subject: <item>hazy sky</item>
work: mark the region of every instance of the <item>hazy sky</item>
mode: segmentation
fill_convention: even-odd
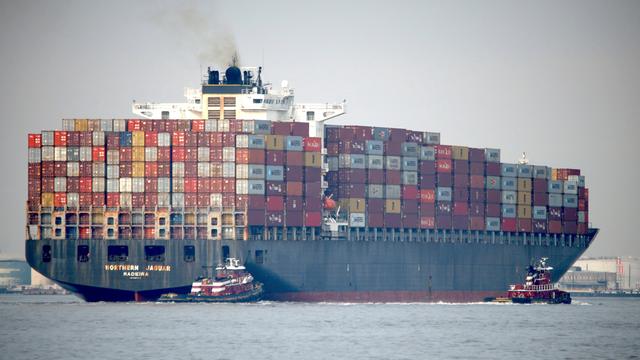
[[[640,212],[638,146],[640,107],[640,1],[450,1],[382,2],[320,1],[309,4],[299,1],[213,2],[131,1],[2,1],[0,7],[0,105],[3,128],[0,144],[2,210],[0,248],[1,255],[23,255],[26,189],[27,133],[61,127],[61,118],[131,118],[130,101],[182,101],[183,86],[197,86],[202,70],[235,39],[243,65],[265,65],[265,78],[277,84],[284,78],[295,88],[297,101],[318,102],[348,101],[348,113],[334,123],[391,126],[442,132],[442,143],[501,148],[503,161],[514,162],[524,150],[533,164],[582,168],[590,191],[590,222],[602,231],[587,255],[640,255],[637,217]]]

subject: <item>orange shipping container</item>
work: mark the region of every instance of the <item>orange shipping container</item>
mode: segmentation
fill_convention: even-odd
[[[67,194],[65,193],[55,193],[54,196],[54,206],[57,207],[61,207],[66,206],[67,202]]]

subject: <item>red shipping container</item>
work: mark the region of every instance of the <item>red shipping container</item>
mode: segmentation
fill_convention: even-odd
[[[67,146],[67,132],[65,131],[55,131],[54,134],[54,145],[57,147],[62,147]]]
[[[453,186],[453,177],[451,173],[438,173],[436,176],[436,183],[438,187],[449,187]]]
[[[301,182],[295,182],[291,181],[290,183],[289,180],[286,184],[286,194],[289,196],[302,196],[303,194],[303,183]]]
[[[267,210],[270,211],[283,211],[284,209],[284,197],[280,196],[267,196]]]
[[[485,195],[485,190],[483,189],[469,189],[469,201],[472,202],[484,203],[486,198]]]
[[[102,147],[93,147],[92,150],[92,158],[93,162],[104,162],[106,159],[106,151],[104,146],[100,146]]]
[[[569,221],[567,222],[563,222],[563,232],[567,234],[576,234],[577,232],[577,222],[573,221]]]
[[[305,217],[304,226],[313,227],[317,227],[321,226],[322,217],[322,213],[318,211],[311,212],[307,211],[305,211]]]
[[[85,146],[89,147],[92,146],[92,132],[88,131],[84,131],[79,133],[79,138],[80,146]]]
[[[487,162],[485,168],[485,172],[486,176],[501,176],[501,164],[496,162]]]
[[[291,128],[288,122],[272,122],[272,134],[275,135],[280,135],[285,136],[290,135],[291,129]]]
[[[440,215],[436,216],[436,228],[439,229],[451,229],[452,227],[452,220],[451,215]]]
[[[132,161],[132,148],[128,147],[124,147],[119,149],[119,161],[122,162],[128,162]]]
[[[157,161],[160,162],[167,162],[171,161],[171,148],[169,147],[158,147],[157,150]]]
[[[184,178],[184,190],[185,192],[196,193],[197,191],[197,178]]]
[[[235,120],[231,119],[230,121],[229,119],[229,131],[233,133],[241,133],[242,131],[242,120]]]
[[[67,174],[67,163],[65,162],[54,162],[54,176],[61,177],[65,177]]]
[[[303,211],[299,210],[301,211],[287,211],[286,214],[286,225],[290,227],[292,226],[297,227],[302,227],[304,223],[304,215]]]
[[[211,182],[210,178],[198,178],[197,181],[197,192],[200,193],[209,193],[210,191],[210,186]]]
[[[92,206],[97,207],[102,207],[106,205],[105,202],[105,193],[93,193],[92,198]]]
[[[222,194],[222,203],[223,207],[234,207],[235,205],[235,200],[236,196],[235,194],[227,193],[226,194]]]
[[[515,232],[517,228],[516,218],[503,218],[501,224],[501,230],[504,231]]]
[[[266,225],[269,226],[283,226],[284,224],[284,212],[280,211],[267,211],[266,214]]]
[[[579,199],[578,202],[578,210],[581,211],[586,211],[587,209],[587,202],[583,199]]]
[[[465,174],[464,175],[458,174],[454,174],[453,179],[453,183],[455,187],[464,188],[468,188],[469,186],[469,176]]]
[[[549,220],[548,223],[548,232],[554,234],[558,234],[562,233],[562,222],[558,220]]]
[[[31,148],[40,148],[42,143],[42,138],[41,134],[28,134],[28,147]]]
[[[235,158],[235,162],[238,164],[249,164],[249,159],[250,161],[249,154],[249,149],[239,148],[236,151]]]
[[[193,207],[197,206],[197,193],[185,193],[184,200],[185,206],[189,207]],[[223,202],[223,206],[225,206],[224,201]]]
[[[264,164],[265,162],[265,150],[261,149],[249,149],[249,163],[252,164]],[[221,160],[221,155],[220,158]],[[291,164],[294,165],[296,164]]]
[[[79,175],[82,177],[91,177],[93,173],[93,166],[92,162],[80,162],[79,167],[79,171],[80,169]]]
[[[533,192],[536,193],[542,193],[546,194],[548,190],[548,184],[546,179],[533,179]]]
[[[483,149],[473,148],[469,148],[469,153],[468,157],[470,162],[482,164],[485,160],[485,150]]]
[[[423,203],[434,203],[435,201],[435,189],[421,189],[420,192],[420,202]]]
[[[169,163],[157,163],[157,176],[160,177],[170,177],[171,173],[171,164]]]
[[[92,236],[90,227],[79,227],[79,238],[82,239],[91,239]]]
[[[144,198],[145,200],[145,207],[153,208],[157,206],[158,202],[158,194],[156,193],[146,193]]]
[[[198,160],[198,156],[197,147],[185,147],[184,150],[184,161],[187,162],[195,162]]]
[[[453,215],[452,218],[452,227],[453,229],[464,230],[468,230],[469,228],[469,219],[467,215]]]
[[[469,220],[469,229],[472,230],[484,230],[485,228],[485,218],[483,217],[472,216]]]
[[[40,177],[41,175],[41,163],[31,163],[29,164],[28,165],[28,177],[31,178]]]
[[[110,149],[119,149],[120,145],[120,138],[119,133],[109,133],[107,134],[106,135],[106,140],[107,148]]]
[[[133,120],[133,119],[127,121],[127,131],[137,131],[142,130],[142,120]]]
[[[419,162],[419,169],[420,173],[422,176],[427,175],[434,175],[436,172],[436,162],[431,160],[423,160]]]
[[[156,124],[159,120],[141,120],[141,130],[145,131],[146,132],[151,132],[156,131],[158,130],[154,130],[158,127]]]
[[[397,170],[386,170],[385,175],[385,181],[387,185],[400,185],[401,183],[401,171]]]
[[[106,206],[111,207],[118,207],[120,204],[120,193],[107,193],[106,198]]]
[[[197,146],[200,147],[209,147],[210,145],[210,135],[207,133],[202,133],[202,132],[197,134]]]
[[[195,162],[185,162],[185,174],[184,172],[185,177],[197,177],[197,163]]]
[[[279,181],[267,181],[266,184],[265,188],[266,192],[266,195],[284,195],[286,190],[286,186],[285,182]]]
[[[420,219],[420,228],[429,229],[434,229],[435,227],[435,218],[432,216],[421,216]]]
[[[556,207],[549,207],[547,213],[548,219],[551,220],[561,220],[562,218],[562,208]]]
[[[370,213],[382,213],[384,209],[385,205],[385,200],[383,199],[374,199],[371,198],[367,199],[367,212]]]
[[[304,166],[304,158],[305,154],[304,152],[294,151],[288,151],[290,152],[286,152],[286,164],[290,166]]]
[[[469,178],[469,187],[475,189],[484,189],[485,187],[485,177],[481,175],[471,175]]]
[[[434,145],[434,147],[436,159],[451,159],[452,155],[452,150],[451,146],[447,145]]]
[[[366,217],[367,226],[379,228],[384,226],[384,218],[383,213],[368,213]]]
[[[67,134],[67,146],[81,146],[80,143],[80,132],[76,131],[68,131]]]
[[[469,211],[469,207],[467,203],[465,202],[454,202],[453,205],[453,214],[456,215],[468,215]]]
[[[79,189],[81,193],[91,193],[92,191],[92,178],[90,177],[81,177],[79,180]]]
[[[236,134],[234,133],[223,133],[222,136],[222,145],[225,147],[234,147],[236,143]]]
[[[578,223],[577,228],[577,234],[586,234],[588,230],[587,224],[583,223]]]
[[[321,189],[321,183],[319,182],[306,182],[304,183],[305,189],[305,196],[308,198],[319,198],[322,190]],[[365,194],[364,187],[365,189],[364,184],[359,185],[363,191],[359,192],[359,197],[364,197],[364,192]]]
[[[158,191],[158,182],[156,178],[147,178],[143,181],[145,181],[145,192],[148,193],[157,193]]]
[[[368,169],[367,171],[366,169],[367,183],[370,184],[384,184],[385,174],[384,170],[378,169]]]
[[[384,226],[390,228],[398,228],[402,227],[402,219],[401,214],[389,213],[384,213]]]
[[[42,176],[55,176],[55,169],[54,171],[55,166],[53,161],[46,161],[41,163],[41,172]],[[83,164],[86,164],[84,163],[80,163],[81,168]],[[90,168],[92,163],[88,163]]]
[[[210,146],[213,147],[222,147],[223,145],[223,137],[221,132],[211,132],[209,141],[210,141]]]
[[[174,131],[173,133],[172,131],[172,136],[171,145],[174,147],[184,147],[185,145],[185,133],[181,131]]]
[[[404,202],[403,200],[401,207],[403,215],[404,214],[417,214],[419,210],[418,204],[418,200],[405,200]]]
[[[434,175],[423,175],[425,176],[420,176],[420,187],[423,188],[435,188],[436,186],[436,176]]]
[[[248,208],[253,210],[254,209],[265,210],[266,200],[265,196],[261,195],[248,195],[248,199],[247,204]]]
[[[154,162],[148,162],[146,163],[145,164],[145,177],[156,178],[158,177],[158,164]]]
[[[235,205],[237,209],[248,209],[249,195],[236,195],[235,200]]]
[[[385,142],[384,145],[384,151],[385,155],[390,156],[400,156],[402,153],[402,141],[398,141],[396,142]]]
[[[545,192],[534,192],[533,195],[533,205],[536,206],[544,206],[548,205],[548,194]]]
[[[420,226],[420,219],[417,214],[418,213],[403,213],[401,219],[402,223],[402,227],[407,228],[419,228]]]
[[[546,233],[547,231],[547,222],[544,220],[533,220],[532,223],[532,231],[538,233]]]
[[[187,147],[197,147],[197,133],[186,131],[184,135],[185,139],[184,146]],[[234,144],[235,146],[235,141]]]
[[[500,204],[501,202],[501,191],[499,190],[491,189],[487,189],[486,192],[486,202],[489,203],[496,204]]]
[[[78,177],[68,177],[67,180],[67,192],[70,193],[76,193],[80,192],[79,179]]]
[[[532,220],[530,219],[525,219],[519,218],[521,219],[517,219],[517,231],[522,232],[531,232],[533,231],[532,226]]]
[[[79,205],[82,206],[91,206],[92,204],[92,193],[80,193],[79,196]]]
[[[307,137],[303,139],[303,147],[304,151],[319,152],[321,151],[322,145],[322,139],[318,137]]]
[[[264,226],[266,218],[264,209],[259,209],[251,208],[250,206],[250,210],[247,211],[247,224],[251,226]]]
[[[235,187],[236,181],[235,183],[235,178],[224,178],[222,182],[223,187],[222,190],[223,193],[235,193]]]
[[[280,150],[267,150],[266,153],[266,164],[269,165],[284,165],[285,152]]]
[[[206,193],[198,193],[197,196],[197,206],[202,207],[208,207],[210,204],[210,194]]]
[[[223,187],[223,179],[219,178],[212,178],[210,182],[210,189],[211,193],[222,193]]]
[[[309,136],[309,123],[305,122],[291,122],[290,125],[290,131],[291,135],[296,136],[300,136],[304,137]]]
[[[457,174],[467,174],[468,176],[469,170],[469,165],[468,161],[464,160],[452,160],[452,164],[453,172]]]
[[[417,186],[413,185],[403,185],[402,188],[402,199],[405,200],[416,200],[420,197]]]
[[[191,131],[194,132],[204,132],[205,130],[205,120],[191,120]]]
[[[452,169],[452,164],[450,159],[440,159],[436,160],[436,171],[439,173],[450,173]]]
[[[469,213],[471,217],[484,217],[485,215],[485,204],[482,202],[473,202],[469,204]]]
[[[298,182],[303,181],[304,175],[302,166],[286,166],[285,169],[285,177],[287,181],[291,181]],[[316,181],[320,181],[320,180],[319,176],[316,180]]]
[[[132,175],[132,163],[128,162],[130,163],[121,163],[119,166],[119,175],[121,178],[124,177],[131,177]]]
[[[145,132],[145,146],[148,147],[154,147],[158,146],[158,134],[155,132]]]
[[[55,185],[54,178],[52,177],[43,177],[41,181],[41,191],[44,192],[54,192]]]
[[[421,216],[432,217],[434,217],[436,214],[435,208],[435,204],[429,203],[422,203],[420,206],[420,212]]]

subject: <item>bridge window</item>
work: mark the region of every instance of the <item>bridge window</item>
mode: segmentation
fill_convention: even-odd
[[[194,262],[195,260],[195,246],[191,245],[188,245],[184,246],[184,261],[187,262]]]
[[[157,246],[154,245],[150,246],[145,246],[144,248],[146,261],[153,262],[164,262],[165,258],[165,247],[163,246]]]
[[[264,262],[264,251],[262,250],[255,250],[255,263],[258,264],[263,264]]]
[[[108,246],[108,261],[113,262],[122,262],[127,261],[128,257],[128,246],[116,245],[111,245],[113,246]]]
[[[170,112],[168,111],[162,111],[161,114],[161,119],[164,120],[168,120],[170,117]]]
[[[254,104],[258,104],[262,103],[263,99],[258,99],[254,98],[253,101]]]
[[[313,121],[315,117],[315,112],[313,111],[309,111],[306,113],[307,121]]]
[[[87,245],[79,245],[77,248],[77,261],[80,262],[88,262],[89,260],[89,246]]]
[[[49,245],[43,245],[42,248],[42,262],[47,263],[51,261],[51,256],[52,258],[51,251],[51,246]]]
[[[107,220],[107,225],[113,225],[115,224],[115,220],[114,217],[108,217]]]
[[[108,230],[107,228],[107,237],[109,238],[113,238],[115,236],[115,232],[113,228],[109,228]]]

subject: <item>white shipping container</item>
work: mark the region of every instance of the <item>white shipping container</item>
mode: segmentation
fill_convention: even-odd
[[[236,147],[239,148],[248,148],[249,142],[249,140],[248,135],[241,134],[243,135],[236,135]]]
[[[578,192],[578,183],[574,181],[565,181],[563,185],[563,193],[566,194],[576,195]]]
[[[132,192],[137,193],[141,193],[145,191],[145,179],[143,178],[132,178]]]
[[[486,230],[489,231],[499,231],[500,229],[501,221],[500,223],[500,218],[492,217],[487,217],[486,220]]]
[[[55,157],[55,153],[54,148],[53,146],[44,146],[42,147],[41,148],[41,157],[42,161],[54,161]]]
[[[124,119],[114,119],[113,122],[113,131],[118,132],[120,132],[127,131],[126,126],[126,120]]]
[[[92,176],[95,177],[105,177],[106,175],[106,168],[104,163],[93,163],[92,166]]]
[[[157,147],[146,147],[145,150],[145,161],[148,162],[153,162],[157,161]]]
[[[93,178],[92,181],[92,189],[94,193],[101,192],[105,192],[106,188],[105,183],[106,185],[106,180],[103,176],[98,178]]]
[[[423,135],[423,140],[425,144],[432,145],[439,145],[440,143],[440,133],[434,132],[424,132]]]
[[[107,179],[118,179],[119,177],[119,165],[107,165],[106,175]]]
[[[236,178],[239,179],[248,179],[249,175],[249,165],[245,164],[237,164],[236,167]]]
[[[200,162],[198,163],[197,164],[197,169],[198,177],[210,177],[210,163],[208,162]]]
[[[120,180],[118,179],[107,179],[106,184],[106,192],[109,193],[116,193],[120,192],[120,190],[119,186]]]
[[[104,146],[105,144],[105,133],[102,131],[96,131],[92,132],[92,145],[95,146]]]
[[[66,161],[67,159],[67,151],[66,147],[55,147],[54,150],[54,161]]]
[[[120,193],[120,207],[131,207],[132,203],[132,194],[130,193]]]
[[[53,146],[54,144],[54,131],[42,131],[41,134],[42,146]]]
[[[367,185],[367,197],[370,198],[383,198],[384,196],[384,185],[380,184],[371,184]]]
[[[158,192],[161,193],[165,193],[171,192],[171,178],[161,177],[157,179],[158,187]]]
[[[167,207],[171,205],[171,201],[170,203],[171,198],[170,193],[166,192],[161,192],[163,193],[158,193],[158,206],[165,207]]]
[[[110,132],[113,131],[113,121],[110,119],[102,119],[101,122],[101,130],[106,132]]]
[[[62,122],[62,129],[65,131],[75,131],[75,119],[63,119]]]
[[[119,179],[119,186],[120,192],[132,192],[132,178],[128,177],[124,177]]]
[[[199,147],[198,150],[198,161],[201,162],[209,162],[210,160],[210,151],[208,147]]]
[[[67,206],[70,207],[78,207],[79,205],[79,194],[77,193],[67,193]]]
[[[235,163],[233,162],[223,162],[223,175],[222,173],[223,178],[231,178],[235,177]]]
[[[161,147],[167,147],[171,145],[171,135],[170,133],[162,132],[160,133],[158,133],[158,146]]]
[[[55,177],[54,180],[54,191],[57,192],[66,192],[66,177]]]
[[[172,165],[172,176],[175,178],[183,178],[184,176],[184,168],[185,170],[184,163],[182,162],[173,162]]]
[[[551,207],[562,207],[563,205],[563,201],[562,196],[561,194],[551,193],[548,196],[548,205]]]
[[[217,120],[205,120],[205,132],[216,132],[217,130]]]
[[[223,161],[228,162],[235,162],[235,147],[223,147]]]
[[[175,192],[171,194],[172,202],[172,206],[175,207],[183,207],[184,205],[184,193],[175,193]]]
[[[67,176],[70,177],[77,177],[80,175],[79,172],[79,163],[77,162],[68,162],[67,165]]]
[[[80,161],[92,161],[92,149],[93,148],[84,146],[85,147],[80,147]]]
[[[40,163],[41,161],[41,149],[39,148],[29,148],[28,151],[28,163]]]
[[[248,194],[249,187],[248,180],[243,180],[245,179],[239,180],[241,179],[237,180],[236,181],[236,186],[235,190],[236,194],[239,194],[244,195]]]
[[[385,156],[385,169],[390,170],[400,170],[402,165],[401,162],[401,157],[397,156]]]
[[[585,178],[584,176],[574,175],[569,175],[568,177],[568,181],[570,181],[574,182],[578,184],[578,187],[582,188],[585,187]]]
[[[229,132],[229,120],[224,119],[222,120],[218,120],[217,123],[217,131],[222,132]]]
[[[436,200],[441,201],[451,201],[452,199],[452,188],[450,187],[437,187],[436,192]]]
[[[501,203],[504,204],[516,204],[517,202],[517,195],[516,191],[502,190]]]
[[[175,192],[183,192],[185,191],[184,182],[184,178],[174,178],[172,182],[172,191]]]
[[[107,150],[106,155],[107,164],[110,165],[115,165],[119,164],[119,150]]]
[[[367,168],[372,169],[382,169],[384,168],[384,164],[383,160],[385,158],[381,155],[367,155]]]
[[[222,206],[222,194],[218,193],[212,193],[210,196],[210,206],[212,207],[221,208]]]
[[[349,219],[349,223],[350,227],[354,227],[359,228],[365,227],[366,223],[365,222],[365,214],[363,213],[350,213]]]

